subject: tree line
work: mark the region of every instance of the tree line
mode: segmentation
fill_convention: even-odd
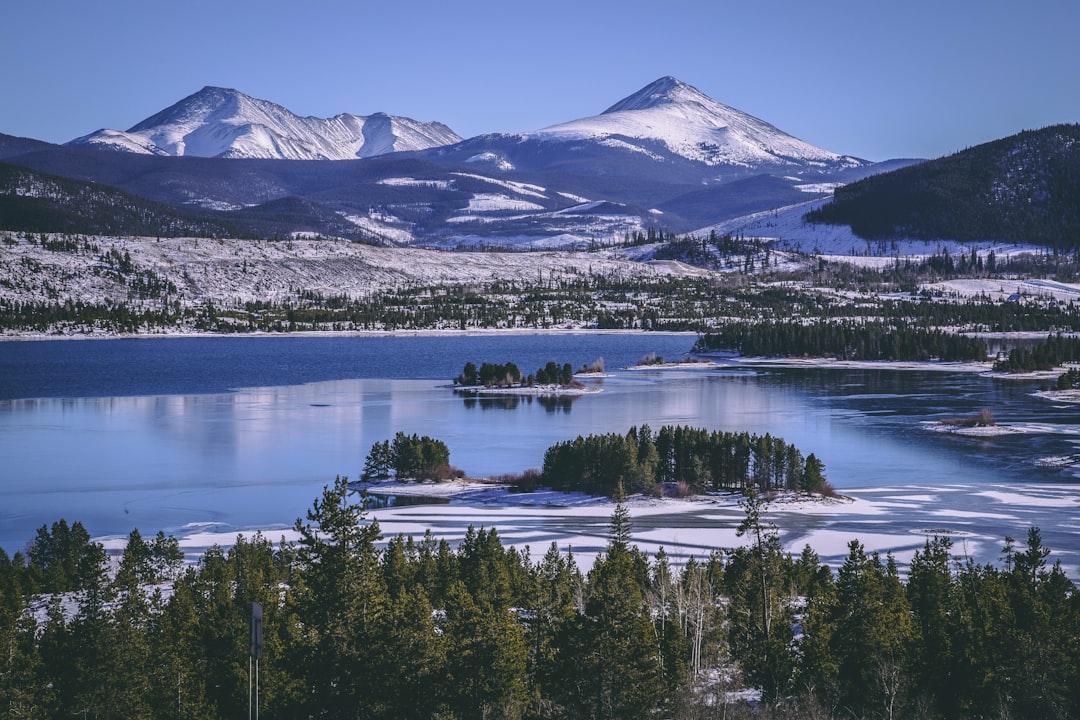
[[[986,343],[981,339],[944,331],[909,326],[903,323],[888,324],[875,322],[825,321],[808,322],[775,321],[766,323],[734,322],[700,336],[694,351],[734,350],[745,356],[785,357],[830,357],[842,359],[909,361],[937,359],[947,361],[984,361],[987,357]]]
[[[1049,336],[1031,348],[1021,347],[1011,349],[1007,356],[995,362],[994,369],[999,372],[1020,373],[1051,370],[1067,362],[1080,362],[1080,338],[1070,338],[1059,333]]]
[[[249,623],[253,601],[263,607],[263,652],[260,664],[260,716],[268,718],[602,718],[626,720],[661,718],[1069,718],[1080,710],[1080,595],[1032,528],[1023,547],[1006,538],[1000,568],[955,557],[948,538],[934,538],[913,556],[905,582],[892,557],[868,552],[855,540],[836,571],[822,563],[812,548],[786,554],[760,495],[748,494],[738,531],[746,544],[672,567],[663,550],[650,557],[631,544],[631,520],[623,503],[615,503],[605,548],[587,574],[553,543],[540,560],[503,543],[496,529],[470,528],[457,548],[431,536],[383,539],[379,528],[339,477],[296,524],[298,542],[274,544],[260,535],[239,538],[231,548],[212,547],[188,567],[148,562],[147,543],[130,539],[117,573],[108,573],[100,545],[79,540],[84,571],[66,593],[39,596],[33,578],[44,576],[38,544],[69,545],[59,524],[41,531],[26,555],[0,556],[0,712],[4,717],[210,718],[243,716],[248,704]],[[727,693],[758,688],[762,700],[753,709]]]

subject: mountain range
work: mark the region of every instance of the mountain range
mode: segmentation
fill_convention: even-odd
[[[367,117],[343,113],[331,118],[301,117],[276,104],[251,97],[235,90],[208,86],[124,131],[103,129],[70,141],[68,145],[91,145],[99,148],[151,155],[302,160],[341,160],[371,157],[391,152],[419,150],[458,142],[463,139],[442,123],[419,121],[378,112]]]
[[[828,196],[835,186],[875,173],[876,164],[813,146],[762,120],[725,105],[673,77],[664,76],[595,115],[524,133],[483,135],[463,140],[446,126],[378,113],[366,117],[344,114],[327,119],[297,116],[281,106],[227,89],[207,87],[123,131],[99,130],[61,146],[0,136],[0,160],[47,174],[104,184],[138,197],[213,216],[222,223],[244,217],[243,228],[272,227],[277,232],[335,234],[389,244],[413,244],[452,248],[466,246],[565,247],[618,239],[651,227],[686,233],[736,217]]]

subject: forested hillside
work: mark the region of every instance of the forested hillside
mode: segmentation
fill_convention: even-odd
[[[980,145],[943,158],[876,175],[837,189],[833,201],[806,215],[807,221],[849,225],[856,234],[866,239],[913,238],[929,240],[996,241],[1038,244],[1062,251],[1080,250],[1080,124],[1053,126]]]
[[[294,197],[285,197],[250,207],[227,210],[175,206],[142,198],[108,185],[56,176],[5,163],[0,163],[0,228],[15,231],[116,236],[250,238],[292,237],[293,233],[326,234],[367,242],[376,241],[371,234],[342,219],[339,215],[311,201]]]
[[[138,235],[154,237],[207,236],[237,236],[240,230],[231,224],[194,213],[184,214],[166,205],[146,200],[104,185],[54,176],[0,162],[0,226],[8,230],[113,235]]]

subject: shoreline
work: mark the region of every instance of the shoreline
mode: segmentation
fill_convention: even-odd
[[[862,369],[873,370],[877,369],[900,370],[924,370],[950,372],[964,372],[992,374],[993,361],[976,362],[906,361],[876,360],[841,360],[830,358],[781,358],[759,357],[723,356],[724,364],[718,365],[722,367],[729,363],[737,366],[756,367],[815,368]],[[1029,375],[1020,379],[1031,379]]]
[[[500,387],[468,386],[452,386],[453,393],[471,397],[509,396],[514,397],[572,397],[603,392],[601,387],[578,387],[547,384],[543,385],[532,385],[534,386]]]
[[[110,334],[87,334],[53,335],[40,333],[18,334],[0,334],[0,342],[30,342],[76,340],[126,340],[204,338],[338,338],[361,337],[459,337],[557,335],[611,335],[700,336],[697,331],[657,331],[637,329],[598,329],[579,327],[562,327],[558,328],[500,328],[399,330],[300,331],[279,333],[257,332],[220,333],[206,332],[189,332]]]

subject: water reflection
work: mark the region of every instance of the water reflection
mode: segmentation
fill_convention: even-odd
[[[463,398],[463,406],[469,410],[478,409],[482,411],[495,410],[503,410],[512,411],[518,409],[520,405],[530,406],[535,402],[548,413],[570,413],[573,403],[581,396],[575,395],[515,395],[511,394],[483,395],[460,391],[454,391]]]

